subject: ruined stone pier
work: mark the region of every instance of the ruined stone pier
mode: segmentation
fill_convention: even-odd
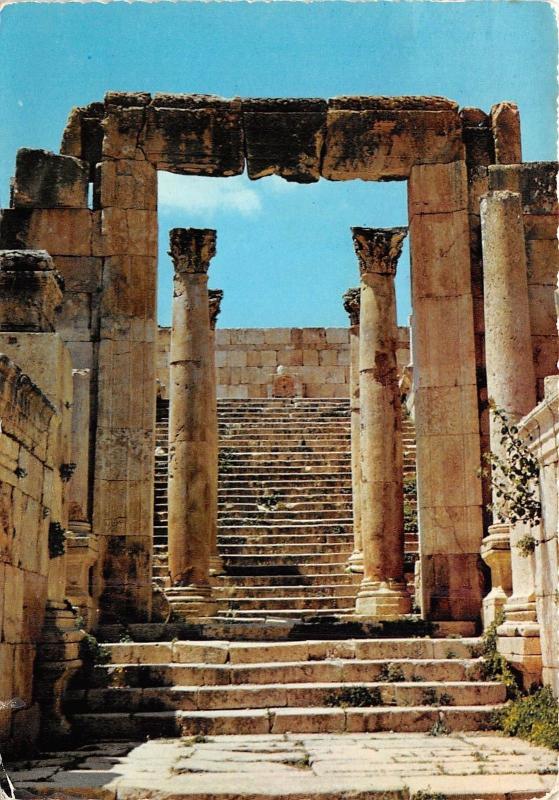
[[[411,603],[404,581],[403,484],[401,434],[401,413],[397,377],[396,354],[397,329],[394,279],[397,263],[407,231],[403,228],[381,229],[353,228],[353,238],[361,275],[360,320],[360,348],[359,352],[361,437],[360,442],[361,472],[361,518],[364,576],[356,602],[356,613],[378,620],[394,619],[410,611]]]
[[[215,254],[216,231],[205,229],[173,229],[170,233],[170,252],[174,266],[173,321],[170,356],[170,380],[168,514],[169,565],[171,588],[166,591],[175,614],[189,616],[206,615],[212,611],[209,573],[212,544],[212,527],[215,522],[215,513],[211,508],[218,494],[210,487],[216,478],[215,459],[215,423],[212,418],[216,411],[216,401],[211,396],[215,391],[215,379],[212,375],[211,336],[207,275],[210,260]]]

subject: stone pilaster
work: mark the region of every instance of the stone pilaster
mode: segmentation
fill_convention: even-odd
[[[212,497],[211,482],[216,469],[212,467],[215,436],[212,418],[217,403],[210,396],[216,380],[212,379],[211,336],[207,275],[209,264],[215,253],[216,232],[208,229],[173,229],[170,233],[170,252],[174,267],[173,317],[170,354],[169,465],[168,490],[168,539],[171,588],[166,591],[174,613],[181,616],[205,616],[213,612],[209,575],[213,516],[211,510]]]
[[[408,184],[413,311],[413,356],[417,450],[417,485],[422,579],[421,604],[422,615],[434,621],[453,622],[455,630],[467,632],[479,618],[484,590],[484,572],[480,552],[483,530],[481,479],[478,474],[481,460],[471,268],[467,170],[464,162],[431,165],[423,164],[413,167]]]
[[[405,228],[379,229],[352,228],[361,276],[360,315],[360,406],[361,428],[360,450],[361,462],[361,522],[364,570],[364,576],[356,602],[356,613],[377,620],[393,619],[410,612],[411,604],[404,580],[403,482],[402,467],[401,417],[396,358],[397,328],[394,277],[406,232]]]
[[[361,526],[361,477],[360,454],[360,392],[359,353],[360,307],[360,288],[354,288],[348,290],[343,296],[344,309],[348,313],[350,322],[349,332],[350,338],[350,396],[352,495],[354,548],[347,564],[348,571],[359,573],[363,573],[363,550]]]
[[[218,516],[218,468],[219,446],[219,434],[217,408],[216,342],[215,332],[217,319],[221,309],[221,302],[223,298],[223,291],[217,289],[208,291],[209,301],[210,329],[210,378],[213,383],[210,387],[210,400],[212,404],[210,424],[211,444],[211,466],[210,497],[211,531],[210,575],[219,575],[224,573],[223,561],[219,553],[217,540]]]
[[[483,256],[484,260],[485,336],[488,394],[498,408],[504,410],[510,423],[516,423],[536,405],[536,381],[532,353],[528,291],[527,267],[521,198],[519,194],[507,191],[496,191],[485,196],[481,203]],[[491,536],[510,541],[510,557],[512,569],[512,596],[505,601],[505,616],[513,629],[517,622],[534,623],[536,619],[536,604],[534,576],[530,558],[523,557],[515,546],[516,540],[523,535],[525,526],[496,524],[489,529]],[[492,452],[506,462],[507,455],[501,440],[501,423],[492,411],[490,417],[490,439]],[[493,504],[505,510],[499,497],[494,493]]]

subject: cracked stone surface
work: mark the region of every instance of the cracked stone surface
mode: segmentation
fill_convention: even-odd
[[[83,797],[107,800],[186,797],[192,800],[263,800],[270,798],[349,800],[406,800],[429,792],[437,796],[493,800],[525,800],[542,797],[556,784],[557,754],[523,741],[490,734],[456,734],[438,737],[422,734],[399,734],[383,733],[350,735],[237,735],[90,745],[71,751],[45,754],[33,761],[12,762],[6,766],[16,787],[16,797]]]

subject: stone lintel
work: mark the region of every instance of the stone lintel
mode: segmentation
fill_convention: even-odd
[[[217,289],[210,289],[208,292],[209,303],[210,323],[211,330],[215,330],[217,319],[221,310],[221,304],[223,297],[223,290]]]
[[[355,251],[358,258],[360,271],[362,275],[369,273],[386,274],[395,275],[398,261],[402,250],[403,242],[407,234],[407,227],[381,228],[370,228],[352,227],[352,233]]]
[[[342,298],[344,309],[349,316],[350,320],[350,325],[353,326],[359,325],[360,311],[360,287],[348,289],[343,295]]]
[[[110,91],[105,94],[104,102],[106,107],[109,106],[130,107],[140,107],[149,105],[152,99],[150,94],[145,92],[126,92]]]
[[[326,112],[328,104],[326,100],[318,98],[250,98],[241,100],[242,112],[257,112],[261,113],[292,112],[300,113],[309,112]]]
[[[180,228],[175,228],[170,231],[170,249],[169,254],[174,262],[175,272],[197,273],[202,274],[207,273],[211,259],[216,255],[216,231],[212,229]]]
[[[557,177],[559,166],[557,161],[531,162],[520,164],[498,164],[488,166],[489,190],[507,190],[520,193],[524,213],[535,214],[557,214],[559,209],[557,195]]]
[[[440,96],[341,96],[328,99],[329,109],[342,110],[381,110],[404,111],[416,110],[425,111],[458,111],[459,106],[456,102]]]
[[[172,108],[190,110],[212,108],[224,110],[233,106],[238,107],[240,104],[240,98],[224,98],[219,96],[206,94],[163,93],[156,93],[151,100],[150,105],[155,108]]]

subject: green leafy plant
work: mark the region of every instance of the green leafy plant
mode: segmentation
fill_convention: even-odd
[[[484,679],[502,682],[506,686],[508,698],[515,698],[519,696],[520,691],[517,679],[506,660],[497,650],[497,630],[504,620],[504,613],[501,611],[496,617],[493,623],[488,626],[481,639],[480,654],[483,660],[481,672]]]
[[[82,660],[84,668],[91,669],[96,665],[109,663],[111,659],[111,655],[109,649],[101,644],[93,635],[86,633],[80,642],[80,657]]]
[[[449,735],[451,732],[442,719],[438,719],[433,725],[427,734],[434,737],[444,736]]]
[[[49,526],[48,537],[48,543],[49,557],[52,559],[65,555],[66,547],[65,543],[66,539],[66,534],[65,530],[59,522],[51,522]]]
[[[497,713],[495,721],[502,732],[509,736],[517,736],[534,744],[555,750],[559,750],[558,704],[550,688],[546,686],[534,688],[527,695],[518,697],[508,704],[504,709]]]
[[[541,504],[539,498],[537,483],[539,476],[539,465],[537,459],[531,454],[518,434],[518,427],[509,422],[506,412],[496,406],[493,400],[489,400],[490,411],[500,428],[500,444],[505,456],[492,452],[483,453],[483,460],[485,464],[480,473],[489,478],[491,483],[495,500],[489,507],[495,519],[502,523],[512,523],[523,522],[534,528],[541,522]]]
[[[516,542],[516,547],[522,557],[529,557],[534,553],[538,543],[534,536],[531,534],[527,533]]]
[[[364,686],[357,686],[355,687],[347,687],[338,691],[330,693],[325,699],[325,705],[332,707],[361,707],[378,706],[382,705],[382,700],[380,691],[376,686],[371,689]]]

